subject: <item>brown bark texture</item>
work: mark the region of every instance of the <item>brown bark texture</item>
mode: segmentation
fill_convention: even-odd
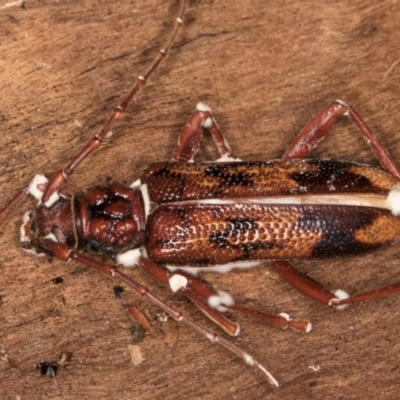
[[[238,304],[272,313],[286,312],[295,317],[311,319],[314,330],[306,335],[281,330],[244,316],[230,315],[243,328],[239,338],[228,339],[253,355],[273,373],[282,386],[273,391],[262,374],[186,326],[156,319],[160,309],[125,287],[122,300],[117,300],[112,289],[117,283],[83,265],[27,255],[18,246],[18,230],[22,214],[34,206],[34,201],[28,198],[2,229],[0,260],[0,399],[257,399],[398,399],[400,355],[400,294],[352,306],[341,313],[303,297],[277,276],[267,262],[263,267],[224,274],[204,274],[212,284],[231,293]],[[248,160],[266,160],[280,157],[294,137],[313,115],[338,97],[348,102],[360,113],[397,161],[400,157],[400,61],[399,2],[395,0],[322,1],[204,0],[192,5],[173,50],[117,126],[111,139],[80,166],[69,182],[78,189],[109,180],[129,183],[136,179],[144,165],[170,159],[178,136],[198,101],[208,104],[237,157]],[[73,155],[99,130],[112,110],[156,55],[170,31],[178,9],[178,1],[140,0],[96,1],[56,0],[24,1],[1,0],[0,11],[0,183],[3,205],[37,173],[50,175],[67,164]],[[356,293],[397,282],[400,270],[400,246],[394,246],[386,250],[354,258],[294,263],[301,269],[333,290],[340,288]],[[344,117],[334,125],[333,132],[311,155],[316,158],[336,158],[379,164],[354,125]],[[138,344],[144,360],[136,366],[132,361],[133,341],[130,329],[134,321],[123,309],[124,304],[135,304],[149,319],[154,329]],[[220,331],[183,298],[158,285],[137,268],[126,272],[212,329]],[[34,366],[41,361],[55,361],[62,352],[72,352],[70,364],[60,367],[54,379],[41,375]],[[209,138],[198,160],[216,158],[217,154]],[[64,279],[59,285],[52,282],[57,276]]]

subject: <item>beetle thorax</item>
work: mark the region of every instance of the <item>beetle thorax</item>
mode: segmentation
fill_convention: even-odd
[[[95,251],[114,257],[117,253],[140,246],[144,242],[145,218],[142,197],[140,192],[120,184],[95,186],[68,198],[61,197],[51,205],[39,204],[35,211],[25,214],[21,228],[20,240],[23,248],[29,250],[34,250],[35,254],[46,253],[46,249],[40,244],[40,238],[48,238],[67,245],[72,248],[89,248]]]

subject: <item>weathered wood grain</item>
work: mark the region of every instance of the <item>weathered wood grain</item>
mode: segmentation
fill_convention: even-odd
[[[242,325],[242,336],[232,340],[264,363],[281,382],[281,388],[273,392],[262,375],[183,325],[165,331],[155,316],[160,310],[126,289],[122,302],[115,300],[112,281],[78,264],[33,258],[20,250],[17,237],[20,214],[33,206],[31,199],[10,220],[2,232],[0,260],[0,399],[9,399],[323,399],[398,399],[400,294],[352,307],[339,313],[304,298],[275,276],[270,266],[223,275],[210,274],[206,277],[220,288],[229,290],[239,304],[274,312],[284,311],[299,318],[310,318],[314,324],[313,332],[305,336],[279,330],[240,316],[232,317]],[[170,56],[120,123],[109,143],[87,160],[70,180],[77,189],[108,179],[131,182],[146,163],[169,159],[178,135],[198,100],[208,103],[237,156],[254,161],[279,157],[310,116],[338,97],[352,104],[387,146],[396,160],[400,158],[400,63],[397,1],[302,1],[268,2],[261,0],[203,0],[188,14],[185,26]],[[0,184],[3,204],[36,173],[50,174],[67,163],[73,154],[99,129],[111,111],[158,51],[169,31],[178,6],[177,1],[144,0],[118,1],[26,1],[24,7],[6,7],[5,0],[0,5]],[[334,288],[345,288],[351,293],[398,281],[400,246],[364,257],[298,264],[313,277]],[[354,126],[344,118],[335,126],[334,133],[312,155],[316,157],[342,158],[377,163]],[[148,314],[154,326],[154,336],[147,336],[140,345],[145,362],[134,367],[129,354],[131,320],[120,304],[133,303]],[[70,366],[61,368],[55,380],[40,376],[34,365],[41,360],[54,360],[64,351],[74,352]],[[156,285],[154,291],[171,300],[204,323],[212,326],[185,300]],[[132,276],[149,286],[155,284],[140,271],[131,271]],[[63,276],[63,284],[51,283],[56,276]]]

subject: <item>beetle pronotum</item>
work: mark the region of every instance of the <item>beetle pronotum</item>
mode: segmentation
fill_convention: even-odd
[[[309,321],[293,321],[286,315],[272,316],[237,306],[227,293],[214,290],[210,285],[192,274],[197,269],[227,271],[232,268],[258,265],[263,260],[273,260],[274,267],[294,286],[311,298],[338,307],[353,302],[379,297],[399,290],[397,285],[356,296],[349,296],[343,292],[333,294],[292,267],[286,260],[298,258],[341,256],[372,250],[399,240],[399,171],[387,153],[355,111],[342,101],[334,102],[311,120],[291,145],[282,160],[247,163],[234,159],[231,149],[219,130],[208,107],[200,102],[181,136],[171,162],[154,164],[145,169],[140,178],[129,187],[120,184],[96,186],[77,193],[65,184],[80,162],[99,146],[119,117],[165,56],[181,26],[185,10],[183,1],[172,36],[154,63],[112,115],[103,128],[73,160],[67,168],[58,172],[48,181],[42,176],[38,176],[9,202],[0,215],[1,224],[30,192],[40,201],[35,211],[25,215],[21,231],[21,243],[24,249],[37,254],[51,254],[63,260],[74,259],[123,281],[158,305],[175,318],[188,324],[212,340],[220,343],[266,373],[272,384],[277,385],[276,380],[249,355],[215,334],[119,271],[116,266],[94,260],[76,251],[87,247],[115,258],[118,263],[126,266],[139,265],[156,279],[188,297],[208,316],[231,335],[239,334],[239,327],[219,313],[225,309],[246,313],[282,326],[305,332],[310,330]],[[335,119],[344,113],[350,116],[370,143],[387,172],[357,163],[320,160],[302,160],[328,132]],[[193,158],[201,142],[203,128],[209,129],[222,157],[214,163],[193,163]]]

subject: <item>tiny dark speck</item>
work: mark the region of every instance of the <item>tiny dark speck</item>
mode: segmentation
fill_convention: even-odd
[[[311,381],[309,384],[310,387],[314,387],[317,386],[317,382],[315,381]]]
[[[51,378],[53,378],[56,376],[58,367],[56,363],[51,362],[47,362],[43,361],[44,362],[41,362],[36,365],[36,369],[39,370],[42,376],[46,375],[47,376]]]
[[[114,294],[117,299],[120,300],[122,299],[122,293],[124,292],[124,288],[120,286],[114,286],[113,291],[114,289]]]
[[[0,298],[0,307],[3,303],[3,299],[1,295]]]
[[[139,323],[134,323],[131,327],[130,332],[131,330],[131,333],[134,343],[138,343],[142,342],[145,336],[145,332],[143,326]]]
[[[57,278],[53,278],[52,281],[54,284],[59,284],[63,283],[63,278],[61,277],[55,277]]]

